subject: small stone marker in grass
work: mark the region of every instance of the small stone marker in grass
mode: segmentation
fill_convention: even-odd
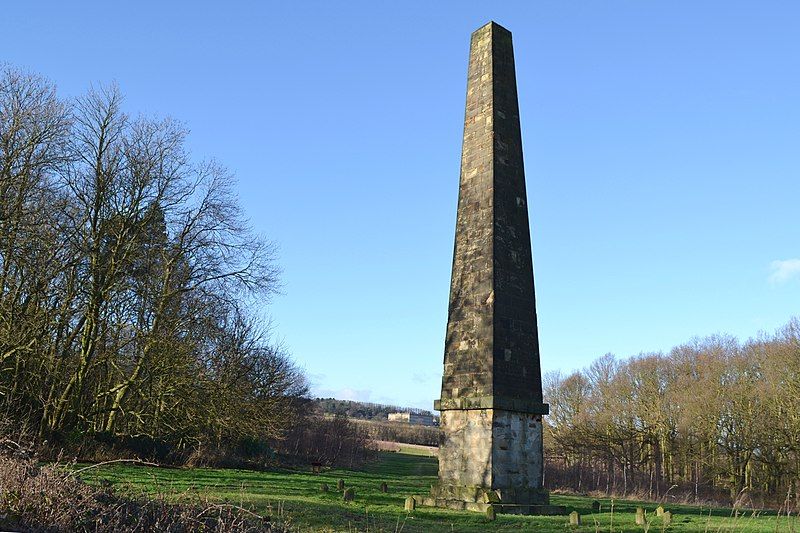
[[[382,482],[380,486],[380,491],[383,493],[387,493],[388,491],[388,486],[386,482]]]
[[[487,506],[485,513],[488,520],[492,521],[496,520],[496,511],[493,505],[491,505],[491,504]]]
[[[343,500],[346,502],[352,502],[354,499],[354,490],[353,488],[349,488],[344,491],[343,496]]]
[[[570,513],[569,518],[570,522],[570,526],[580,526],[581,524],[581,519],[580,514],[576,511],[574,511]]]
[[[599,513],[601,509],[601,505],[599,501],[598,500],[594,500],[592,503],[592,512],[595,513]]]
[[[646,519],[645,511],[642,507],[638,507],[637,506],[636,511],[635,523],[640,526],[645,525]]]
[[[656,515],[661,518],[664,513],[665,512],[663,506],[659,505],[656,509]]]
[[[323,492],[327,492],[329,491],[329,487],[327,483],[322,483],[320,487],[321,491]]]
[[[413,496],[408,496],[405,500],[405,505],[404,509],[409,512],[414,510],[415,508],[415,501]]]
[[[343,490],[345,486],[345,482],[343,479],[339,479],[337,482],[337,490]]]
[[[671,525],[672,519],[672,513],[669,511],[664,511],[661,517],[662,519],[662,525],[666,527]]]

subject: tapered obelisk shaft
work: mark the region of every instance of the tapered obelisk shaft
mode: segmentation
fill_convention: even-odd
[[[543,404],[530,236],[513,50],[510,31],[492,22],[472,33],[469,61],[468,82],[455,241],[441,398],[435,405],[441,412],[443,438],[439,454],[439,482],[432,494],[443,505],[458,506],[459,500],[467,507],[492,498],[505,504],[534,506],[547,503],[547,493],[542,490],[542,415],[548,413],[548,406]]]

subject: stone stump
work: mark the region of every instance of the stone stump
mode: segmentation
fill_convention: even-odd
[[[405,499],[405,503],[404,510],[409,512],[415,510],[415,506],[416,506],[415,500],[413,496],[409,496]]]
[[[485,512],[486,516],[488,520],[492,521],[496,520],[496,510],[494,506],[492,505],[488,505]]]

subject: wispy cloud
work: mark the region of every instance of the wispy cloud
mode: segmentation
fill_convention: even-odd
[[[800,278],[800,258],[793,258],[795,259],[779,260],[772,261],[770,265],[770,271],[769,282],[773,284],[778,284],[785,283],[795,278]]]
[[[416,371],[412,373],[411,378],[413,382],[418,383],[428,383],[439,378],[438,374],[434,374],[429,372],[420,371]]]

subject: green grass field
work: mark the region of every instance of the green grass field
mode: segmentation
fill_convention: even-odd
[[[498,515],[496,521],[490,522],[482,514],[421,507],[409,514],[402,509],[406,495],[427,493],[437,474],[437,458],[401,453],[381,452],[377,461],[357,470],[329,470],[319,474],[299,471],[263,472],[227,469],[183,469],[144,467],[119,464],[105,466],[81,472],[82,479],[96,483],[105,478],[121,490],[135,493],[164,494],[171,498],[197,499],[202,498],[243,506],[262,514],[282,516],[292,524],[294,531],[444,532],[521,531],[562,532],[571,530],[566,516],[547,517]],[[713,509],[676,505],[665,505],[673,514],[672,525],[665,530],[677,532],[697,531],[752,532],[800,532],[800,522],[794,517],[778,516],[774,513],[748,514],[733,517],[730,509]],[[654,517],[657,504],[615,500],[601,500],[601,513],[591,514],[592,498],[552,494],[551,502],[582,514],[583,524],[574,531],[626,532],[647,531],[647,527],[635,526],[634,515],[636,507],[641,505],[648,511],[649,531],[655,532],[664,530],[661,518]],[[339,478],[355,490],[355,502],[343,503],[341,492],[335,489]],[[386,481],[390,492],[380,493],[380,483]],[[331,489],[327,493],[320,491],[321,483],[327,483]]]

